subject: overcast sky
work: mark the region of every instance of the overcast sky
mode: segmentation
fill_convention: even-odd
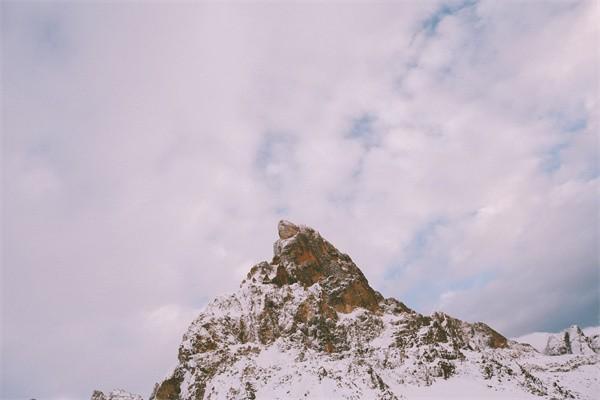
[[[342,251],[349,253],[376,289],[425,314],[439,309],[469,321],[484,321],[509,337],[535,331],[556,331],[574,323],[586,326],[599,324],[599,151],[598,135],[599,63],[598,2],[578,1],[410,1],[373,4],[249,3],[224,5],[163,2],[98,3],[2,2],[2,341],[1,399],[88,399],[93,389],[122,388],[148,396],[154,384],[175,365],[178,344],[188,323],[211,298],[233,291],[253,264],[271,258],[279,218],[313,226]]]

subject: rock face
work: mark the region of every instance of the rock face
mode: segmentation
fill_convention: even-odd
[[[596,353],[600,353],[600,334],[593,334],[588,337],[588,342],[592,350]]]
[[[485,390],[499,390],[510,394],[526,392],[549,398],[562,399],[571,398],[592,399],[597,385],[582,391],[572,385],[574,373],[599,373],[596,355],[579,355],[569,361],[569,368],[547,361],[556,358],[541,355],[530,346],[510,341],[484,323],[468,323],[442,313],[426,316],[413,311],[396,299],[386,298],[371,288],[366,278],[349,256],[340,252],[313,229],[282,220],[278,225],[279,239],[275,242],[273,260],[253,266],[237,292],[212,301],[191,325],[185,334],[178,354],[178,365],[166,379],[156,384],[151,399],[158,400],[331,398],[336,399],[404,399],[413,387],[428,387],[438,380],[463,379],[480,383]],[[571,375],[564,383],[560,377],[568,370]]]
[[[262,272],[263,283],[271,283],[280,288],[298,283],[305,289],[318,283],[323,287],[324,304],[330,311],[334,309],[339,312],[350,312],[357,307],[361,307],[374,311],[378,310],[383,297],[370,287],[367,280],[360,270],[347,255],[341,253],[332,245],[321,237],[319,233],[308,227],[299,227],[292,224],[295,230],[293,242],[286,240],[279,240],[274,245],[274,258],[270,264],[259,264],[259,268]],[[271,279],[268,275],[274,270],[276,275]],[[249,274],[248,279],[252,279],[251,275],[255,269]]]

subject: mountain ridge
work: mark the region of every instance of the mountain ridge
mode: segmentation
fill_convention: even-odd
[[[518,337],[514,338],[515,341],[532,345],[538,352],[548,355],[579,354],[591,354],[600,352],[600,336],[599,327],[590,327],[582,329],[575,324],[556,333],[542,332],[536,332]]]
[[[599,389],[597,378],[590,387],[580,387],[589,374],[599,371],[597,352],[557,357],[542,356],[532,346],[512,341],[482,322],[469,323],[440,312],[427,316],[418,313],[394,298],[385,298],[370,286],[366,277],[349,256],[339,251],[312,228],[282,220],[278,225],[279,239],[274,243],[272,260],[254,265],[235,293],[217,298],[207,305],[185,333],[178,354],[178,365],[164,380],[156,384],[150,400],[323,398],[358,399],[403,399],[417,387],[426,390],[437,382],[469,382],[478,385],[486,394],[531,395],[561,399],[572,398],[591,399],[593,390]],[[561,379],[555,374],[562,370],[569,379]]]

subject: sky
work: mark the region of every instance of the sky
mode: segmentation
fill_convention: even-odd
[[[438,309],[468,321],[484,321],[507,336],[599,324],[599,69],[598,1],[530,1],[279,2],[1,2],[2,253],[0,398],[5,399],[88,399],[94,389],[122,388],[148,396],[154,386],[176,363],[177,349],[185,328],[211,298],[233,292],[254,263],[271,259],[277,223],[282,218],[313,227],[356,262],[375,289],[425,314]]]

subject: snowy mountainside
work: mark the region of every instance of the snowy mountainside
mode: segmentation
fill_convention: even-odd
[[[582,329],[575,325],[573,325],[568,328],[558,333],[537,332],[525,335],[514,339],[516,341],[529,344],[535,348],[539,352],[549,355],[574,354],[585,354],[589,355],[600,352],[600,327],[590,327]]]
[[[156,384],[150,400],[282,399],[444,399],[448,398],[475,399],[593,399],[600,390],[600,365],[597,352],[580,351],[553,356],[542,354],[529,345],[508,339],[484,323],[469,323],[440,312],[427,316],[417,313],[396,299],[384,297],[370,286],[366,278],[349,256],[340,252],[312,228],[281,221],[278,226],[279,238],[275,243],[273,260],[254,265],[235,293],[219,297],[208,304],[184,334],[178,353],[178,365],[164,380]],[[582,343],[576,339],[573,344],[569,335],[571,350]]]
[[[543,332],[534,332],[518,337],[517,337],[511,339],[517,342],[531,345],[535,349],[539,352],[543,353],[546,347],[549,336],[553,333]]]
[[[600,326],[589,326],[591,327],[582,328],[583,333],[587,336],[590,337],[597,336],[595,335],[600,335]]]

